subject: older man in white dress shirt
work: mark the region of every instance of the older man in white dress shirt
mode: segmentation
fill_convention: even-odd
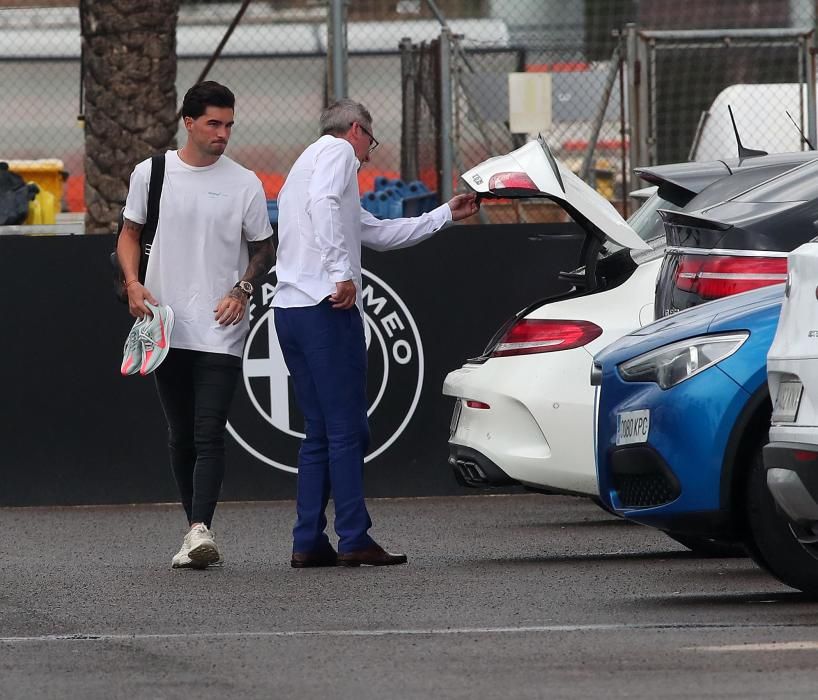
[[[276,267],[278,283],[274,299],[276,331],[305,421],[305,438],[300,449],[297,494],[297,518],[293,533],[292,567],[382,565],[406,563],[406,555],[386,552],[367,534],[371,524],[363,495],[363,465],[369,441],[366,386],[366,354],[361,287],[361,245],[381,251],[411,246],[431,236],[449,222],[475,214],[479,207],[474,194],[458,195],[429,213],[413,218],[379,220],[361,208],[357,172],[376,146],[371,115],[362,105],[351,100],[340,100],[323,111],[320,118],[321,137],[307,148],[294,164],[279,195],[279,243]],[[325,532],[327,523],[325,511],[331,492],[335,506],[335,529],[339,539],[337,554]]]

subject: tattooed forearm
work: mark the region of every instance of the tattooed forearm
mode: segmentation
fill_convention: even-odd
[[[142,229],[145,224],[140,224],[132,221],[124,217],[123,221],[122,234],[130,234],[135,236],[138,240]]]
[[[119,262],[123,272],[126,283],[130,281],[138,278],[138,273],[141,253],[140,248],[140,235],[143,225],[124,218],[123,226],[117,241],[117,254]]]
[[[262,277],[268,273],[273,266],[275,261],[275,249],[271,237],[261,241],[254,241],[248,242],[248,249],[250,257],[249,263],[246,271],[242,279],[249,281],[255,286],[259,283]]]

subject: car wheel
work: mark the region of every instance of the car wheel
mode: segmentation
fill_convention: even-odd
[[[818,549],[800,544],[793,533],[786,518],[777,508],[766,482],[766,471],[763,464],[762,449],[766,440],[758,444],[753,453],[746,488],[747,539],[745,543],[752,559],[760,566],[784,583],[813,596],[818,596]]]
[[[702,557],[714,558],[747,557],[747,552],[741,544],[708,538],[701,536],[664,531],[670,538],[689,549],[693,553]]]

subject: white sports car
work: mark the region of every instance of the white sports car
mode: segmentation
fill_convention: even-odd
[[[611,204],[555,160],[543,140],[533,141],[507,155],[489,159],[461,176],[471,188],[485,197],[545,197],[562,206],[587,233],[581,268],[562,276],[576,285],[571,292],[556,298],[538,301],[515,315],[494,336],[483,353],[446,377],[442,393],[456,399],[450,427],[449,461],[460,484],[482,487],[521,484],[536,491],[598,495],[593,432],[594,389],[588,382],[594,354],[618,338],[654,320],[655,285],[666,241],[658,209],[674,209],[722,201],[737,187],[742,189],[795,166],[806,154],[766,155],[723,161],[669,165],[637,170],[641,177],[659,189],[626,223]]]

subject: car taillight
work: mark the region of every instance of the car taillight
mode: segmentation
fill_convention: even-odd
[[[785,282],[787,271],[787,257],[708,256],[690,255],[681,255],[675,277],[677,289],[695,294],[707,300],[720,298],[766,286]]]
[[[509,194],[513,191],[518,190],[539,192],[538,188],[527,174],[520,172],[503,172],[491,176],[489,183],[489,191],[502,190],[496,194]]]
[[[584,346],[602,334],[602,329],[594,323],[580,320],[546,320],[524,319],[513,324],[489,354],[493,357],[499,357],[560,351]]]

